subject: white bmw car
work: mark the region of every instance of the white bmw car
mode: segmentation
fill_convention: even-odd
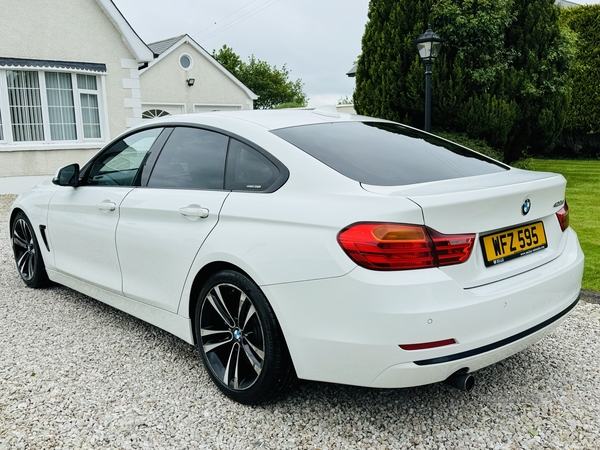
[[[198,348],[208,373],[221,391],[236,401],[249,404],[267,401],[285,392],[296,378],[380,388],[398,388],[445,381],[468,391],[474,383],[471,373],[526,348],[559,325],[579,299],[584,259],[576,234],[571,230],[563,176],[516,169],[433,135],[390,121],[342,114],[325,108],[314,110],[219,112],[167,117],[146,122],[118,137],[81,168],[75,164],[60,169],[52,182],[46,182],[18,197],[11,210],[10,234],[18,271],[26,285],[37,288],[51,281],[68,286],[170,332]]]

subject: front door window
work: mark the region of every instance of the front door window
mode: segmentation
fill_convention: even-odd
[[[163,129],[161,128],[153,128],[129,136],[116,142],[104,151],[95,160],[87,175],[85,185],[118,186],[133,186],[137,176],[138,171],[146,159],[152,146]]]

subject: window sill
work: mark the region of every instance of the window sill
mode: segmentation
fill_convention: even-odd
[[[77,141],[75,142],[43,143],[31,142],[22,142],[9,144],[4,142],[0,142],[0,152],[25,151],[41,151],[46,150],[50,151],[55,150],[71,150],[94,149],[100,149],[108,142],[104,141],[82,142]]]

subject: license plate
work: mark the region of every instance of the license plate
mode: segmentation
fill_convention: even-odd
[[[516,228],[510,229],[480,238],[483,250],[485,266],[489,266],[496,265],[518,257],[524,256],[546,248],[547,244],[543,222],[537,222],[528,225]]]

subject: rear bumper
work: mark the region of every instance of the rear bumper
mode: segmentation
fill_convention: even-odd
[[[479,348],[440,357],[416,361],[413,362],[419,366],[425,366],[439,364],[456,361],[463,361],[471,357],[473,357],[499,349],[506,347],[515,342],[525,340],[531,336],[536,335],[539,331],[553,329],[558,321],[562,322],[563,317],[567,315],[577,304],[579,300],[579,296],[568,308],[562,311],[555,316],[529,329],[504,339]]]
[[[584,258],[575,233],[569,229],[564,250],[558,258],[529,272],[478,288],[463,289],[439,269],[398,272],[376,272],[358,268],[343,277],[262,287],[272,304],[279,319],[299,378],[373,387],[405,387],[439,382],[461,369],[476,370],[501,360],[529,346],[560,325],[575,304],[580,292]],[[398,345],[437,341],[455,338],[456,344],[431,349],[408,351],[401,349]]]

